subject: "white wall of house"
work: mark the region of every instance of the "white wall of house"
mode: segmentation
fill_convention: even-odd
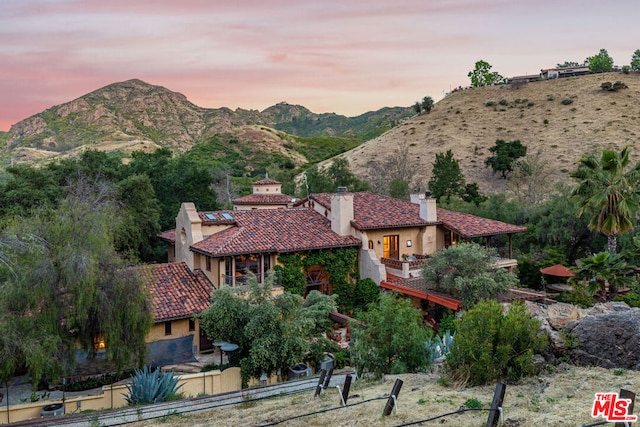
[[[202,226],[202,222],[198,215],[195,205],[191,202],[186,202],[181,205],[180,210],[176,219],[175,255],[176,261],[185,261],[192,271],[196,268],[194,261],[194,254],[189,250],[190,246],[203,240]]]
[[[359,261],[359,265],[360,275],[362,279],[369,278],[373,280],[376,284],[380,284],[381,281],[386,280],[386,269],[376,256],[375,251],[363,247],[360,252]]]

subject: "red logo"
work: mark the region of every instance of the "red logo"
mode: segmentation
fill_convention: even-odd
[[[621,399],[617,393],[596,393],[592,409],[592,417],[595,418],[599,416],[603,416],[607,422],[637,422],[637,416],[629,414],[629,407],[632,401],[629,399]]]

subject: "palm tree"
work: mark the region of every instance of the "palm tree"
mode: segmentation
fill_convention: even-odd
[[[640,207],[640,163],[629,169],[630,161],[630,147],[625,147],[620,153],[610,150],[603,150],[601,154],[593,153],[586,153],[579,162],[578,168],[570,175],[579,182],[572,192],[572,196],[577,202],[579,216],[586,214],[590,216],[588,227],[592,230],[601,232],[608,237],[608,250],[611,254],[616,252],[617,242],[617,235],[627,233],[633,229],[633,224],[631,220]]]
[[[625,275],[630,271],[630,266],[627,264],[622,255],[606,251],[591,256],[577,261],[576,277],[587,283],[587,292],[592,295],[599,291],[601,300],[605,300],[613,298],[619,289],[625,288],[633,285],[634,281],[633,277]]]

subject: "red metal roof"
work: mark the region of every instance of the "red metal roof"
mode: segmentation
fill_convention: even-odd
[[[574,277],[574,272],[565,266],[560,264],[557,264],[552,266],[540,269],[540,272],[543,274],[559,277]]]
[[[330,221],[311,209],[305,208],[290,209],[246,210],[230,211],[234,219],[234,226],[218,233],[214,234],[191,246],[194,251],[213,256],[229,256],[238,254],[259,253],[278,253],[342,247],[360,247],[361,241],[351,236],[341,236],[331,230]],[[218,212],[213,213],[218,216]]]
[[[189,318],[207,309],[210,304],[210,297],[213,290],[213,285],[202,271],[198,270],[192,272],[184,261],[175,263],[151,264],[134,267],[142,276],[149,288],[155,311],[154,322],[161,322],[174,319]]]

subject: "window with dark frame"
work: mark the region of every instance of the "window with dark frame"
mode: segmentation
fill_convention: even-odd
[[[165,322],[164,321],[165,331],[165,335],[171,335],[172,333],[172,331],[171,322],[169,321]]]
[[[193,319],[189,319],[189,331],[195,331],[195,320]]]

